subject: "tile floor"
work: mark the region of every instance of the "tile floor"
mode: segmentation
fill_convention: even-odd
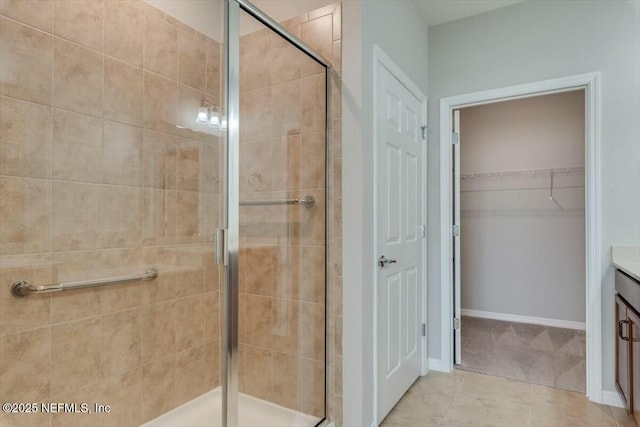
[[[417,381],[407,392],[382,423],[382,427],[425,427],[434,426],[479,427],[501,426],[508,427],[632,427],[636,426],[632,418],[627,416],[625,410],[591,403],[583,394],[471,372],[456,370],[450,374],[431,372]]]

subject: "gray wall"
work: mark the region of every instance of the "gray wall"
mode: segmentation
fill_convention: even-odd
[[[343,394],[344,398],[344,426],[369,426],[374,422],[373,405],[373,275],[375,260],[373,249],[373,127],[373,47],[376,43],[413,81],[422,91],[427,92],[427,29],[412,1],[368,0],[364,1],[350,0],[343,3],[343,114],[342,132],[343,150],[343,194],[349,194],[343,200],[343,266],[344,336],[343,340],[344,364]]]
[[[429,153],[429,199],[439,199],[439,98],[593,71],[602,71],[601,152],[602,187],[601,210],[601,238],[603,349],[603,386],[605,390],[614,390],[614,366],[613,299],[614,291],[613,270],[610,264],[611,248],[613,244],[640,246],[640,96],[640,3],[617,1],[558,1],[551,2],[529,1],[461,20],[429,28],[429,121],[434,128],[430,134]],[[439,233],[439,206],[431,202],[429,210],[429,301],[429,357],[440,359],[440,302]]]
[[[461,187],[461,305],[464,309],[585,323],[585,235],[584,188],[556,188],[553,195],[561,209],[549,197],[549,175],[463,180]],[[461,110],[461,170],[462,175],[489,172],[584,166],[585,138],[585,92],[580,90],[465,108]],[[555,175],[555,187],[584,186],[584,175],[579,173]]]

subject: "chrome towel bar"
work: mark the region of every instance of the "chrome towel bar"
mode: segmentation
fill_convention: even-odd
[[[276,205],[287,205],[298,204],[303,205],[308,208],[314,207],[315,203],[315,198],[311,196],[305,196],[302,198],[284,199],[262,200],[249,200],[240,202],[240,206],[253,206]]]
[[[56,292],[79,289],[96,287],[114,284],[120,284],[129,282],[154,280],[159,274],[158,270],[154,268],[149,268],[143,274],[117,277],[93,280],[74,282],[35,286],[27,281],[17,281],[12,284],[11,289],[12,296],[23,297],[31,294],[35,294]]]

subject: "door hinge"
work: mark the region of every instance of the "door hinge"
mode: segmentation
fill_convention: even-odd
[[[216,253],[215,257],[216,261],[216,264],[221,265],[228,266],[227,245],[227,229],[216,229],[215,239],[216,241],[215,248],[216,246]]]
[[[460,227],[457,225],[453,225],[453,236],[455,237],[459,237],[460,235]]]
[[[426,138],[426,134],[429,127],[427,126],[429,125],[423,125],[419,128],[421,129],[422,139],[425,140]]]
[[[453,319],[454,321],[454,330],[460,330],[461,326],[461,323],[460,318],[455,318]]]
[[[426,325],[424,322],[421,326],[421,330],[423,338],[424,337],[426,337]]]
[[[423,223],[420,227],[420,233],[422,238],[425,238],[426,236],[426,225],[424,224]]]
[[[452,133],[452,144],[455,145],[459,144],[460,137],[459,133]]]

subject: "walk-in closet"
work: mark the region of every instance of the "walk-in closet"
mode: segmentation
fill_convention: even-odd
[[[573,90],[463,108],[454,113],[459,120],[458,170],[454,170],[456,186],[454,190],[458,204],[459,268],[461,319],[461,356],[458,366],[462,369],[585,393],[585,95],[583,90]]]

